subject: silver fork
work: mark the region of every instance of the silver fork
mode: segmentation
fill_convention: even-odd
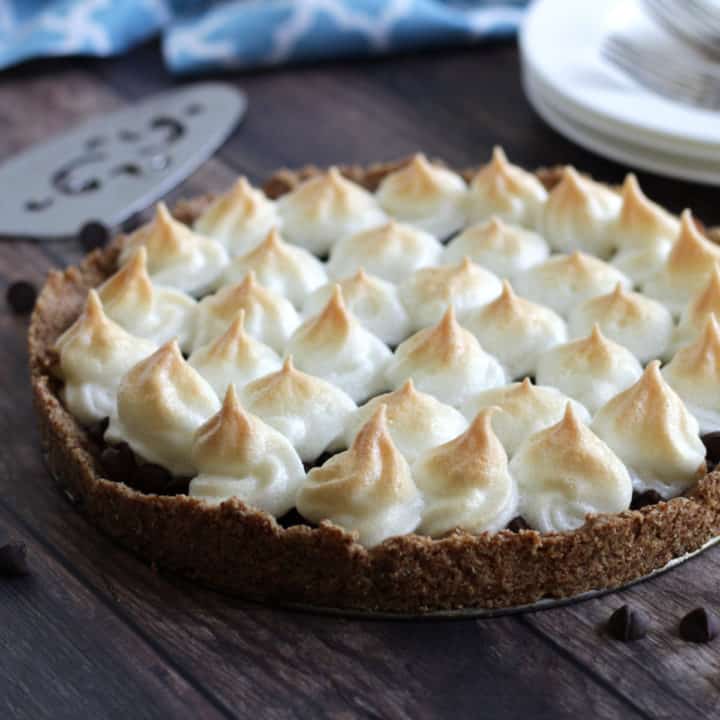
[[[711,8],[706,0],[644,0],[644,5],[652,17],[676,37],[716,59],[720,57],[720,14],[716,8]]]
[[[665,53],[642,46],[623,36],[617,35],[609,35],[604,42],[601,51],[604,58],[623,71],[637,82],[658,94],[683,103],[711,110],[720,110],[720,72],[716,72],[713,66],[674,56],[670,57]]]

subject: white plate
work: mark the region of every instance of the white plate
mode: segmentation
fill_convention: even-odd
[[[698,109],[668,100],[644,89],[602,59],[600,50],[603,39],[611,31],[641,16],[636,0],[596,0],[589,2],[574,0],[536,0],[529,10],[520,33],[520,46],[524,61],[544,86],[549,88],[565,104],[574,106],[576,110],[602,119],[609,131],[623,129],[624,137],[638,139],[641,133],[646,146],[651,146],[648,133],[675,144],[694,156],[710,145],[715,152],[720,145],[720,113]]]
[[[652,152],[659,151],[684,158],[715,161],[720,163],[720,146],[702,145],[685,142],[679,142],[675,139],[614,123],[598,114],[588,112],[573,103],[565,102],[564,98],[551,87],[543,83],[539,75],[533,71],[528,63],[523,62],[523,74],[531,78],[535,88],[546,102],[559,109],[564,116],[603,135],[611,136],[624,142],[629,142]]]
[[[568,117],[543,95],[542,87],[534,84],[532,75],[525,73],[523,79],[526,93],[531,103],[540,116],[552,127],[578,144],[601,155],[609,157],[626,166],[636,167],[660,174],[711,185],[720,185],[720,162],[710,160],[705,162],[680,155],[656,150],[650,151],[633,143],[620,140],[615,136],[601,133]]]

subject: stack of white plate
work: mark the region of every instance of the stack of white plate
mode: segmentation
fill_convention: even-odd
[[[622,163],[666,175],[720,186],[720,113],[674,102],[641,87],[602,58],[601,51],[602,43],[610,31],[641,32],[648,30],[646,17],[636,24],[642,12],[637,0],[596,0],[589,2],[574,0],[536,0],[529,9],[520,35],[523,81],[529,100],[540,116],[557,131],[584,147]]]

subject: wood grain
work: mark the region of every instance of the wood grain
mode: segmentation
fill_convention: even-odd
[[[138,717],[403,718],[710,717],[717,713],[718,657],[715,649],[682,644],[674,631],[681,614],[699,604],[720,605],[720,592],[715,585],[720,556],[715,550],[662,577],[617,595],[533,615],[466,622],[388,622],[349,620],[254,606],[155,573],[92,529],[53,485],[42,466],[27,385],[24,321],[0,311],[0,364],[5,392],[0,395],[0,524],[30,543],[35,576],[0,585],[4,655],[0,660],[0,707],[11,717],[71,717]],[[249,92],[250,110],[245,123],[216,157],[173,193],[173,198],[226,187],[238,171],[260,180],[279,166],[309,163],[362,162],[404,155],[419,148],[462,166],[481,162],[495,143],[504,143],[512,157],[530,166],[570,161],[610,182],[620,180],[627,168],[601,159],[561,139],[532,115],[519,86],[516,50],[500,44],[474,50],[447,51],[375,61],[346,62],[223,77]],[[0,76],[0,159],[86,116],[172,85],[152,43],[119,60],[36,63]],[[22,277],[40,283],[49,266],[75,261],[81,252],[73,241],[52,244],[0,243],[0,286]],[[709,189],[641,174],[646,191],[677,210],[689,203],[709,222],[720,222],[715,194]],[[623,601],[645,608],[656,624],[650,638],[628,646],[609,640],[599,629],[612,609]]]

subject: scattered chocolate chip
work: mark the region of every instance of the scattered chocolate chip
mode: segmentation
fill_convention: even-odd
[[[720,432],[714,432],[703,435],[701,439],[706,448],[706,456],[708,460],[714,464],[720,463]]]
[[[81,246],[87,253],[105,245],[109,237],[109,232],[106,226],[102,223],[98,221],[89,221],[83,225],[78,234],[78,239]]]
[[[118,445],[105,448],[101,455],[101,461],[110,479],[119,482],[129,483],[134,475],[137,465],[131,449],[125,442]]]
[[[29,570],[27,562],[27,552],[26,545],[21,542],[9,542],[0,547],[0,576],[12,577],[15,576],[21,576],[29,574]]]
[[[87,427],[87,432],[90,437],[97,442],[101,442],[109,424],[109,418],[106,417],[94,423]]]
[[[130,482],[131,485],[142,492],[156,494],[162,494],[172,484],[172,476],[167,469],[157,464],[151,463],[147,463],[138,466],[135,472],[135,476]]]
[[[6,301],[14,313],[19,314],[26,314],[32,311],[36,301],[37,293],[36,289],[30,282],[21,280],[13,283],[7,288],[6,295]]]
[[[293,508],[284,515],[277,519],[277,521],[282,527],[286,529],[293,526],[302,525],[309,525],[310,523],[298,512],[296,508]]]
[[[633,492],[632,500],[630,506],[631,509],[636,510],[647,506],[656,504],[663,501],[664,499],[656,490],[651,489],[641,493]]]
[[[531,528],[522,516],[517,516],[509,522],[507,527],[510,531],[518,533],[522,530],[527,530]]]
[[[649,622],[647,617],[644,612],[632,608],[627,605],[624,605],[614,611],[610,617],[606,627],[609,634],[616,639],[625,642],[631,642],[642,638],[646,636],[649,628]]]
[[[718,633],[719,627],[718,620],[715,614],[702,606],[693,610],[683,617],[679,626],[679,632],[681,637],[688,641],[698,643],[706,643],[712,640]]]

